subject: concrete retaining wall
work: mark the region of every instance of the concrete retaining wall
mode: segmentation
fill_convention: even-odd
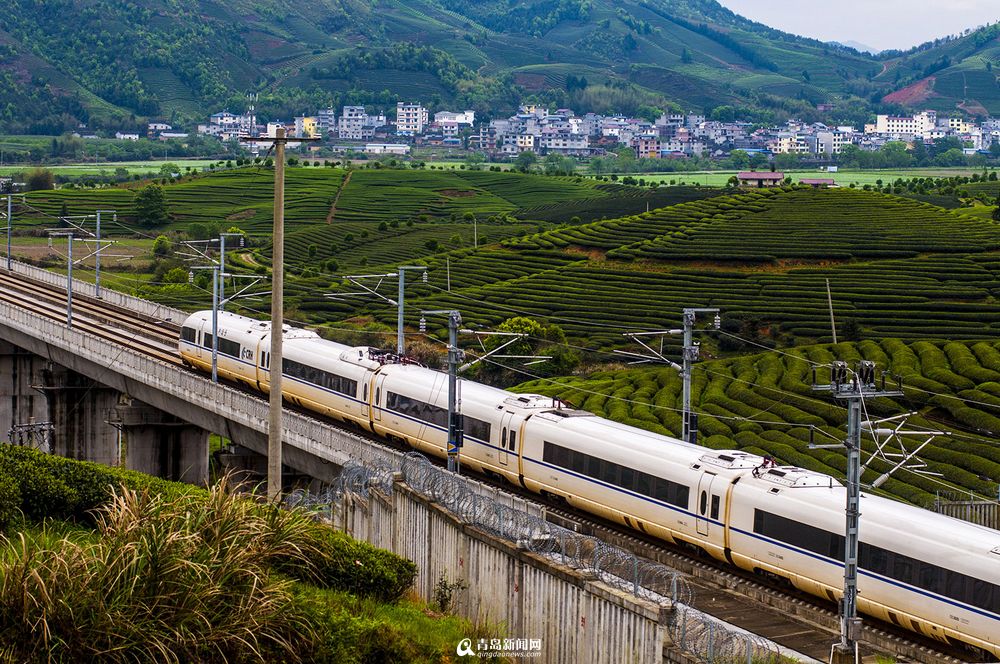
[[[614,589],[581,572],[562,565],[548,557],[533,554],[458,520],[454,515],[397,481],[391,496],[383,496],[372,490],[366,500],[347,494],[334,511],[335,526],[355,536],[415,561],[419,569],[415,589],[424,600],[433,600],[437,584],[442,577],[448,584],[463,583],[454,593],[452,606],[456,613],[477,622],[499,625],[510,639],[541,639],[541,654],[534,662],[663,663],[670,609]]]

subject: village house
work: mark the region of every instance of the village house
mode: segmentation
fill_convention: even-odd
[[[747,188],[767,188],[780,186],[784,180],[784,173],[780,172],[741,172],[736,176],[740,186]]]

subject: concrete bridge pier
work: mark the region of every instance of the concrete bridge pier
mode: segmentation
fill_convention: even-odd
[[[48,407],[44,395],[34,387],[42,384],[41,372],[46,362],[33,354],[7,342],[0,341],[0,440],[7,441],[8,433],[12,426],[46,422],[48,417]]]
[[[45,366],[40,372],[41,384],[34,387],[45,394],[47,405],[47,420],[53,424],[50,453],[74,459],[95,462],[111,466],[119,466],[121,458],[119,432],[107,422],[109,414],[118,402],[120,393],[93,380],[59,365],[41,360]]]
[[[209,432],[202,428],[179,419],[175,416],[136,400],[125,398],[112,409],[109,421],[122,435],[123,465],[130,469],[167,479],[206,486],[209,480]]]

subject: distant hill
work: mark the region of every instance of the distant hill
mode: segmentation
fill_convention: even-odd
[[[417,99],[435,108],[468,106],[482,113],[506,113],[527,96],[576,109],[651,114],[672,104],[685,110],[712,111],[726,105],[754,109],[761,120],[790,114],[817,119],[816,104],[835,102],[835,121],[858,122],[882,96],[912,82],[942,56],[950,57],[946,69],[958,67],[978,54],[975,35],[886,61],[851,48],[790,35],[738,16],[713,0],[316,0],[307,5],[289,0],[10,0],[0,15],[0,132],[57,133],[83,122],[99,127],[134,125],[153,117],[182,124],[225,106],[241,111],[247,92],[259,94],[258,109],[263,117],[284,116],[348,102],[390,105],[399,97]],[[951,70],[939,72],[935,89],[946,106],[955,87]],[[991,97],[981,92],[986,77],[973,77],[977,102],[988,109]],[[724,118],[732,112],[723,107],[716,114]]]
[[[940,40],[906,52],[884,52],[884,70],[875,78],[875,82],[888,84],[893,90],[882,98],[884,102],[917,108],[929,108],[944,112],[962,111],[975,116],[1000,115],[1000,70],[994,71],[994,64],[1000,65],[1000,23],[979,29],[957,38]]]
[[[851,40],[840,42],[833,42],[835,43],[858,51],[864,53],[878,54],[880,50],[865,44]]]

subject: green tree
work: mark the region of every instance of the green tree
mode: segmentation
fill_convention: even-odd
[[[996,206],[992,212],[992,219],[996,221],[1000,221],[1000,197],[998,197],[995,203]]]
[[[163,278],[163,282],[171,284],[183,284],[187,282],[189,277],[189,273],[181,267],[175,267],[166,272]]]
[[[465,165],[471,170],[480,170],[483,163],[487,160],[484,154],[480,152],[469,152],[465,159]]]
[[[691,52],[685,46],[682,51],[681,58],[681,62],[685,64],[689,64],[693,62],[693,58]]]
[[[523,151],[515,158],[514,165],[516,169],[522,172],[528,172],[538,159],[536,153],[529,151]]]
[[[526,335],[504,349],[503,355],[544,355],[550,358],[538,364],[532,364],[532,372],[544,376],[564,375],[571,372],[579,363],[580,359],[577,353],[565,345],[566,339],[564,331],[557,325],[544,326],[538,321],[528,317],[518,316],[506,320],[497,327],[498,331]],[[494,385],[508,386],[523,380],[523,376],[515,370],[484,362],[477,365],[479,378]],[[488,351],[511,339],[507,337],[489,336],[485,343]]]
[[[46,190],[50,190],[54,188],[54,175],[51,170],[43,168],[35,168],[28,171],[25,177],[25,183],[28,191]]]
[[[133,201],[137,222],[141,225],[149,227],[163,225],[169,221],[165,196],[162,188],[156,184],[150,184],[135,194]]]
[[[161,257],[165,257],[171,252],[172,244],[169,238],[165,235],[160,235],[153,241],[152,250],[154,256]]]

